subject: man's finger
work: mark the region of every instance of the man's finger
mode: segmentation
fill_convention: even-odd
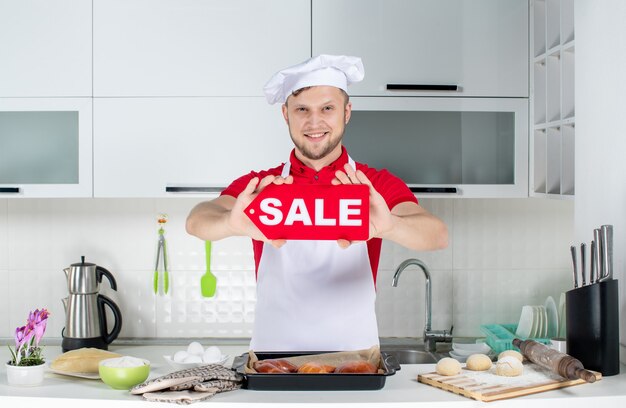
[[[276,176],[271,175],[267,175],[269,176],[264,177],[259,184],[258,189],[257,187],[257,192],[261,192],[261,191],[275,180]]]
[[[341,170],[337,170],[335,174],[336,179],[341,183],[339,184],[352,184],[352,182],[348,176],[342,171]]]
[[[350,241],[343,239],[339,239],[338,238],[337,243],[342,249],[346,249],[347,248],[351,245],[351,241]]]
[[[255,177],[251,179],[248,184],[245,188],[242,193],[243,194],[249,195],[253,193],[259,181],[259,177]]]

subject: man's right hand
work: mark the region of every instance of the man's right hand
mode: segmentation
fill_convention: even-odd
[[[285,184],[293,184],[293,179],[292,175],[285,178],[269,175],[259,181],[258,177],[251,179],[245,189],[240,193],[235,202],[233,207],[230,212],[228,219],[228,225],[235,235],[249,236],[253,239],[269,243],[275,247],[278,248],[285,244],[287,240],[270,240],[266,238],[256,226],[248,217],[244,212],[247,207],[258,195],[264,188],[273,183],[278,185]]]

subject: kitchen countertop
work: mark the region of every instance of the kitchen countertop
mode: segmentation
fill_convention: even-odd
[[[216,395],[207,401],[214,407],[225,407],[232,408],[254,404],[259,406],[280,404],[297,405],[309,408],[320,407],[328,408],[348,403],[371,407],[407,406],[416,407],[468,407],[481,406],[487,403],[476,401],[417,382],[417,375],[434,371],[435,364],[413,364],[403,366],[396,374],[386,378],[386,384],[382,390],[362,391],[269,391],[237,390]],[[49,403],[67,408],[87,405],[91,408],[108,407],[115,401],[115,407],[135,407],[155,405],[145,401],[139,396],[132,395],[127,391],[113,390],[99,380],[87,380],[47,373],[42,385],[34,387],[16,387],[7,385],[6,369],[3,364],[0,368],[0,406],[41,406]],[[584,384],[507,400],[490,402],[489,406],[525,407],[532,403],[533,408],[564,406],[569,408],[595,406],[626,406],[626,366],[622,366],[621,374],[605,378],[593,384]],[[111,345],[110,350],[121,354],[148,359],[152,366],[150,379],[173,371],[162,357],[186,348],[186,342],[179,345]],[[217,344],[223,353],[231,356],[227,364],[231,365],[233,357],[247,351],[247,344]],[[49,362],[62,352],[60,346],[46,346],[44,353]],[[202,340],[204,346],[211,345]],[[205,404],[201,402],[193,405]],[[172,406],[177,404],[164,404]]]

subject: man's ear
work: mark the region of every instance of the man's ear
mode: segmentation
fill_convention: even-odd
[[[289,125],[288,113],[288,109],[286,104],[283,104],[282,107],[282,112],[285,122]]]
[[[345,124],[347,125],[351,117],[351,109],[352,107],[351,102],[348,102],[345,107]]]

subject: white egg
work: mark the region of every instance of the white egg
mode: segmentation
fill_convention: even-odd
[[[188,355],[188,357],[182,362],[185,363],[202,363],[202,359],[200,356],[194,355]]]
[[[187,349],[187,353],[198,356],[202,357],[204,353],[204,349],[202,345],[198,342],[194,342],[190,343]]]
[[[176,362],[181,363],[190,355],[185,351],[181,351],[183,350],[176,352],[173,357],[173,360]]]
[[[221,350],[218,347],[214,346],[209,346],[205,351],[203,355],[203,362],[207,364],[214,363],[215,363],[221,360],[222,356]]]

